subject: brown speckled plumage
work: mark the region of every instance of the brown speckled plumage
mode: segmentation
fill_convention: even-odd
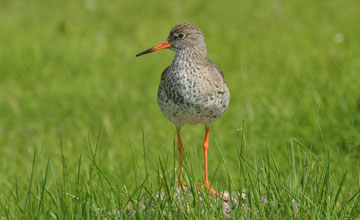
[[[175,26],[169,33],[168,41],[177,42],[169,49],[175,50],[176,54],[172,64],[163,71],[158,92],[158,105],[165,116],[179,128],[185,124],[195,124],[200,123],[208,127],[218,119],[223,114],[227,107],[229,102],[230,94],[220,68],[209,60],[206,55],[206,45],[203,35],[195,25],[189,24],[181,24]],[[181,39],[175,38],[181,34],[185,36]]]
[[[209,128],[217,119],[221,117],[229,104],[230,94],[222,72],[218,66],[213,63],[207,58],[205,41],[202,32],[194,25],[185,23],[174,26],[171,30],[167,40],[155,46],[136,55],[139,56],[159,50],[168,48],[176,52],[175,57],[170,66],[163,71],[158,92],[158,104],[162,112],[169,120],[175,124],[177,130],[179,157],[179,179],[180,183],[184,188],[186,185],[182,179],[182,153],[183,149],[180,136],[181,127],[186,124],[195,124],[199,123],[204,124],[206,128],[205,137],[203,145],[204,153],[205,187],[201,186],[224,200],[227,200],[210,188],[207,170],[207,153],[209,146]]]

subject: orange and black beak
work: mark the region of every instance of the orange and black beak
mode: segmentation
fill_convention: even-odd
[[[170,42],[166,40],[166,41],[163,42],[151,48],[140,53],[136,55],[136,57],[146,54],[157,51],[163,49],[169,48],[171,46],[171,42]]]

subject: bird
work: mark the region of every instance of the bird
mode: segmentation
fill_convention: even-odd
[[[209,147],[209,130],[211,125],[221,117],[227,108],[230,100],[230,93],[222,71],[219,67],[207,58],[207,50],[204,35],[196,25],[188,23],[174,25],[165,41],[142,52],[137,54],[136,57],[160,50],[165,49],[169,49],[175,52],[175,56],[171,64],[162,73],[158,90],[157,99],[158,105],[163,114],[175,125],[177,136],[177,146],[179,154],[179,185],[186,187],[182,177],[182,170],[183,148],[180,132],[182,127],[186,124],[203,124],[205,128],[205,136],[203,144],[204,156],[204,177],[205,185],[200,185],[201,188],[205,188],[216,196],[221,198],[225,201],[228,201],[211,188],[208,178],[208,169],[207,155]]]

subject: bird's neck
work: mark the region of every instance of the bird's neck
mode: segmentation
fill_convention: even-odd
[[[200,62],[206,59],[206,48],[193,48],[189,47],[177,51],[172,64],[175,65],[180,65],[183,63],[189,63]]]

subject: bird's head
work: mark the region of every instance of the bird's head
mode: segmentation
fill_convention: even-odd
[[[176,52],[186,49],[190,49],[194,51],[206,54],[206,46],[204,36],[202,32],[195,25],[187,23],[182,23],[184,24],[179,24],[173,27],[170,32],[168,38],[163,42],[155,46],[136,55],[136,56],[140,56],[149,53],[168,48]]]

